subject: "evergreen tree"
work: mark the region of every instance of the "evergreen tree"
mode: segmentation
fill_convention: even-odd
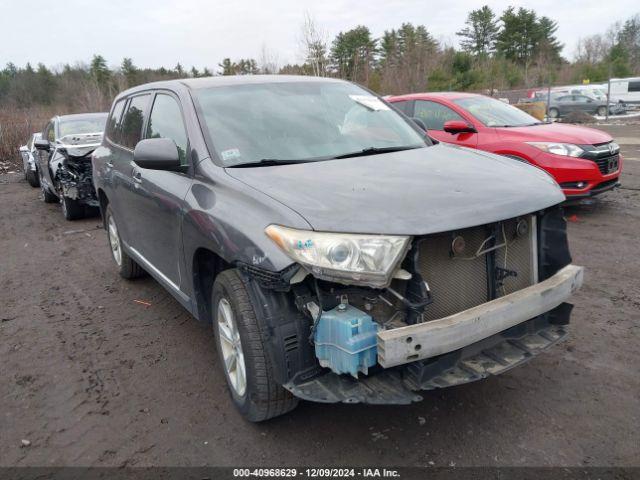
[[[220,74],[223,75],[235,75],[236,73],[236,67],[235,63],[232,62],[230,58],[224,58],[222,62],[217,65],[221,68]]]
[[[41,104],[49,105],[54,101],[55,85],[55,80],[51,71],[43,64],[39,63],[37,68],[34,88],[33,92],[34,101]]]
[[[130,87],[136,85],[137,81],[138,70],[133,63],[131,58],[125,57],[122,62],[120,69],[126,80],[127,86]]]
[[[422,90],[426,88],[428,82],[429,70],[435,63],[435,59],[438,54],[438,44],[423,25],[414,26],[410,23],[405,23],[397,30],[385,31],[380,42],[380,64],[382,71],[382,82],[386,89],[395,90],[402,84],[412,90]]]
[[[463,51],[479,56],[487,56],[494,53],[498,36],[499,30],[498,22],[494,13],[489,6],[486,5],[481,8],[470,12],[465,23],[466,27],[456,33],[456,35],[461,37],[460,44]]]
[[[92,78],[95,80],[99,87],[105,90],[109,87],[109,85],[111,78],[111,72],[106,63],[105,58],[100,55],[94,55],[91,62],[89,72]]]
[[[339,77],[367,84],[370,73],[374,66],[377,46],[377,40],[373,39],[369,30],[366,26],[359,26],[346,32],[341,32],[337,35],[332,44],[330,57],[335,71]]]
[[[618,34],[617,43],[619,49],[623,49],[628,63],[628,70],[637,72],[640,72],[640,14],[637,14],[624,22],[622,28]],[[618,55],[619,62],[621,58],[620,55]]]
[[[558,40],[555,34],[558,28],[557,22],[545,16],[541,16],[538,21],[538,41],[535,49],[537,55],[542,55],[552,62],[559,62],[561,58],[560,55],[563,45]]]

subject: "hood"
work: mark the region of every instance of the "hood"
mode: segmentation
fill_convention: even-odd
[[[102,132],[95,132],[97,133],[75,134],[66,135],[57,141],[57,148],[69,158],[79,158],[87,156],[100,146],[102,139]]]
[[[303,216],[314,230],[335,232],[422,235],[484,224],[536,211],[562,202],[565,198],[555,181],[544,171],[519,161],[475,150],[440,144],[431,147],[355,158],[276,166],[248,168],[226,168],[228,174],[280,202]]]
[[[569,143],[584,145],[590,145],[608,142],[613,138],[608,134],[599,130],[580,126],[567,124],[552,123],[546,124],[522,127],[496,128],[496,131],[501,138],[508,139],[512,137],[516,137],[521,141],[543,141]]]

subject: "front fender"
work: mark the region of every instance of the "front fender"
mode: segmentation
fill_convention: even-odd
[[[203,160],[199,166],[190,189],[185,199],[187,209],[184,214],[183,225],[183,241],[186,265],[190,266],[196,252],[200,249],[206,249],[214,253],[226,262],[233,265],[239,263],[255,266],[265,270],[277,272],[291,265],[294,262],[265,235],[264,230],[269,224],[283,224],[294,228],[311,229],[310,225],[297,213],[266,195],[227,175],[222,168],[207,160]],[[193,271],[191,275],[193,292]]]

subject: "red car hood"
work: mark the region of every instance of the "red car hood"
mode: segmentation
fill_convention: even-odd
[[[541,141],[569,143],[586,145],[587,144],[596,144],[608,142],[612,140],[611,136],[599,130],[575,125],[553,123],[548,124],[521,127],[499,128],[495,129],[501,138],[524,141]]]

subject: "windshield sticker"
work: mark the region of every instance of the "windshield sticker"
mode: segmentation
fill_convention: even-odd
[[[390,108],[378,98],[373,96],[363,95],[348,95],[351,99],[372,111],[383,111],[390,110]]]
[[[223,160],[226,162],[226,161],[230,161],[237,160],[241,158],[241,154],[239,150],[240,149],[234,148],[232,149],[228,149],[220,152]]]

